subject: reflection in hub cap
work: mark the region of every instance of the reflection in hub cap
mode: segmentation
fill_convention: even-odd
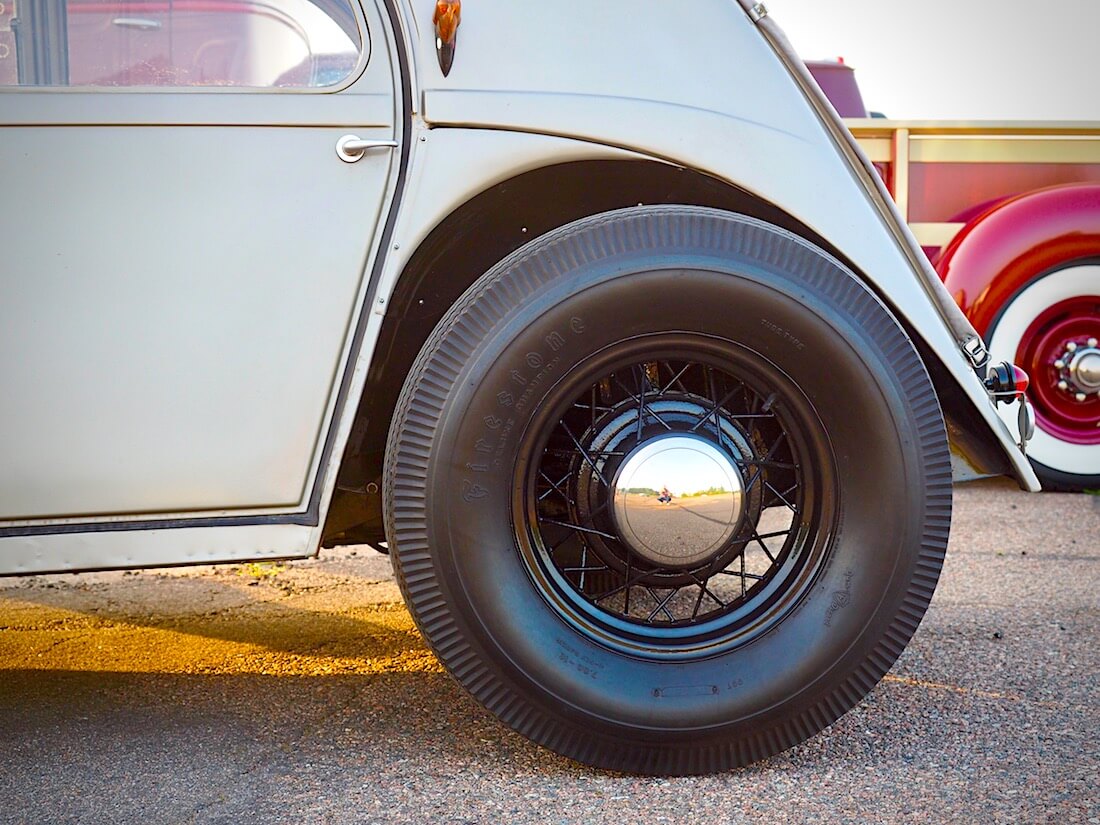
[[[634,552],[648,561],[663,568],[693,567],[703,563],[723,549],[735,533],[741,516],[744,485],[740,473],[729,456],[712,443],[692,435],[670,435],[641,444],[624,460],[612,486],[615,518],[620,538]]]
[[[1092,348],[1078,351],[1069,366],[1069,370],[1075,384],[1084,391],[1089,392],[1100,390],[1100,350]]]

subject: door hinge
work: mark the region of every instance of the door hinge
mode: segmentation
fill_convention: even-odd
[[[749,15],[755,24],[768,15],[768,11],[766,7],[763,3],[757,3],[749,9]]]

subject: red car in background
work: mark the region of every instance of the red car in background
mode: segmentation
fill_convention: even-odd
[[[1023,367],[1032,379],[1027,393],[1036,411],[1036,435],[1027,448],[1034,467],[1047,490],[1100,489],[1100,122],[952,122],[890,120],[867,112],[852,69],[841,61],[811,61],[806,64],[877,168],[915,235],[950,292],[986,342],[995,360],[1007,360]]]

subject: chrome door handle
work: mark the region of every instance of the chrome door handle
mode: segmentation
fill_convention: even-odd
[[[395,149],[399,144],[394,140],[364,140],[353,134],[349,134],[341,137],[336,144],[336,154],[343,162],[353,163],[361,159],[368,150],[382,148]]]
[[[112,25],[122,28],[150,31],[160,30],[162,26],[161,22],[151,19],[131,17],[119,17],[112,20]]]

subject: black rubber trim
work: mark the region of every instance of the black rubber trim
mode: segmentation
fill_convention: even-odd
[[[26,576],[36,576],[104,572],[115,572],[131,570],[160,570],[190,568],[199,565],[230,564],[238,564],[249,560],[235,558],[231,559],[214,558],[192,561],[150,564],[109,565],[75,569],[57,568],[51,568],[26,572],[12,572],[0,574],[0,580],[16,578]],[[283,556],[266,556],[251,560],[274,563],[299,560],[303,557],[297,555]]]
[[[913,636],[931,600],[945,557],[952,510],[952,474],[944,421],[930,378],[906,333],[883,303],[833,258],[796,235],[751,218],[699,207],[645,207],[618,211],[586,219],[541,237],[499,263],[455,304],[427,341],[413,368],[394,414],[384,472],[386,534],[391,537],[398,583],[421,632],[445,667],[487,709],[520,734],[560,754],[608,769],[648,774],[707,774],[754,762],[797,745],[827,727],[864,698],[888,671]],[[739,253],[801,274],[805,281],[848,311],[849,317],[882,342],[882,356],[896,368],[898,380],[912,411],[917,445],[926,459],[924,525],[912,578],[895,616],[863,661],[834,688],[799,713],[736,741],[699,748],[671,747],[649,753],[641,766],[638,757],[592,731],[559,723],[530,702],[478,655],[451,612],[430,548],[423,480],[429,475],[430,443],[443,417],[448,391],[489,330],[529,293],[584,264],[612,257],[628,249],[646,250],[697,244],[711,238],[713,254]],[[782,235],[782,245],[768,242]]]
[[[350,351],[350,360],[346,363],[338,393],[336,405],[324,446],[308,509],[314,526],[319,523],[320,500],[324,479],[324,472],[333,451],[338,421],[342,419],[348,400],[350,385],[354,375],[353,363],[361,349],[378,285],[382,274],[405,188],[412,143],[412,95],[411,78],[400,17],[394,0],[384,0],[397,51],[401,83],[401,95],[402,129],[398,175],[393,197],[370,276],[364,302],[353,337]]]
[[[313,522],[308,521],[310,514],[292,514],[267,516],[238,516],[171,519],[153,519],[142,521],[135,520],[114,522],[71,523],[52,525],[33,525],[0,529],[0,538],[26,536],[57,535],[84,533],[124,532],[202,527],[227,527],[278,524],[287,524],[303,526],[316,526],[316,515]]]
[[[337,426],[347,408],[350,385],[354,374],[352,366],[361,349],[375,296],[406,185],[412,133],[412,95],[411,78],[400,17],[394,0],[384,0],[396,46],[401,82],[402,129],[398,175],[392,200],[368,283],[365,299],[353,336],[349,361],[345,363],[334,412],[330,422],[306,512],[264,516],[239,516],[160,519],[139,521],[93,522],[0,528],[0,538],[12,537],[208,527],[227,527],[287,524],[314,527],[320,524],[320,499],[325,480],[325,469],[333,451]]]

